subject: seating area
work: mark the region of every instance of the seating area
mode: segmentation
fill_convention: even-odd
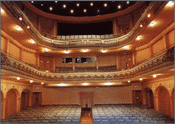
[[[101,123],[104,124],[111,124],[115,123],[120,124],[120,123],[124,124],[133,123],[146,123],[144,124],[153,123],[174,123],[174,120],[169,119],[168,116],[167,116],[162,113],[156,111],[152,109],[149,109],[136,107],[132,105],[97,105],[92,108],[92,116],[95,124]]]
[[[79,106],[42,106],[35,108],[31,108],[27,110],[23,110],[18,114],[14,114],[10,116],[9,117],[9,118],[5,120],[1,120],[3,124],[4,123],[59,123],[74,124],[78,124],[80,120],[81,114],[81,107]]]
[[[96,71],[96,67],[76,67],[75,70],[77,72],[88,72],[91,71],[89,72],[93,71],[92,72]]]
[[[104,72],[108,71],[108,72],[117,70],[116,69],[116,65],[112,65],[114,66],[101,66],[99,67],[99,71],[104,71]]]
[[[56,73],[63,72],[72,72],[73,71],[72,67],[56,67],[55,73],[56,71]]]

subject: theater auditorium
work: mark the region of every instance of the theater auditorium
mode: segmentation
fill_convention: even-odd
[[[2,1],[1,4],[1,123],[46,123],[75,124],[129,124],[170,123],[174,123],[174,1]]]

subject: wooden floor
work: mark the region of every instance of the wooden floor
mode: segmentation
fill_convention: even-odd
[[[86,124],[89,123],[87,124],[93,123],[92,120],[92,111],[90,110],[82,110],[81,119],[80,123],[84,124],[85,122]]]

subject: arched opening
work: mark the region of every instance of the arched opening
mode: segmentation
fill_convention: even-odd
[[[171,114],[170,109],[170,103],[169,94],[168,90],[164,87],[159,87],[158,90],[158,107],[159,111],[163,111],[164,113],[165,114],[169,116],[171,115],[170,112]]]
[[[17,94],[18,96],[17,92],[18,93],[16,89],[13,89],[9,90],[6,97],[7,98],[6,102],[6,106],[5,109],[6,110],[5,114],[8,119],[8,116],[12,115],[12,114],[17,112]]]
[[[147,88],[144,90],[145,94],[146,105],[148,109],[154,109],[154,104],[153,93],[151,89],[149,88]]]
[[[29,95],[30,91],[28,90],[24,90],[21,95],[21,110],[26,110],[29,105]]]
[[[3,101],[4,97],[2,91],[1,92],[1,119],[3,119]]]

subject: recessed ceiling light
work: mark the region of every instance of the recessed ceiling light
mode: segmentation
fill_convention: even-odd
[[[104,3],[104,7],[107,7],[107,3]]]
[[[131,2],[128,1],[125,3],[129,4]]]
[[[44,84],[42,81],[41,84]]]
[[[155,25],[155,21],[152,21],[150,24],[151,28],[152,27]]]
[[[130,83],[130,80],[127,82]]]
[[[43,4],[40,5],[43,6]]]
[[[167,4],[167,6],[173,6],[174,5],[174,1],[169,1]]]
[[[148,15],[147,13],[147,17],[150,18],[151,16],[150,12]]]
[[[52,11],[53,9],[53,7],[49,7],[49,10]]]
[[[88,83],[84,83],[81,85],[85,85],[86,86],[90,84]]]
[[[31,3],[34,3],[34,1],[31,1]]]
[[[118,5],[118,9],[121,9],[121,5]]]
[[[135,39],[140,40],[141,38],[141,36],[139,36]]]
[[[57,1],[54,2],[57,3]]]
[[[140,78],[140,82],[141,81],[144,79]]]
[[[108,51],[106,50],[102,50],[102,53],[106,53]]]
[[[19,32],[20,31],[23,29],[19,26],[16,26],[16,28]]]
[[[97,10],[98,13],[100,10]]]
[[[63,4],[63,8],[66,8],[66,4]]]
[[[44,52],[48,52],[50,50],[48,48],[44,48]]]
[[[74,10],[72,9],[69,11],[72,13],[74,13]]]
[[[18,18],[21,22],[23,20],[22,16],[21,16]]]
[[[93,6],[94,5],[92,1],[90,4],[90,6]]]
[[[154,78],[158,76],[156,75],[155,73],[153,76]]]
[[[86,9],[83,10],[85,14],[87,11]]]
[[[140,27],[143,27],[142,23],[141,25],[140,23]]]
[[[69,54],[69,50],[65,50],[64,53]]]
[[[33,80],[30,80],[30,83],[33,83]]]
[[[87,49],[83,49],[83,52],[87,52],[88,50]]]
[[[32,38],[30,41],[33,45],[35,42]]]
[[[25,26],[28,28],[26,29],[30,29],[30,25]]]
[[[17,77],[17,80],[20,80],[20,77]]]
[[[78,3],[76,5],[78,8],[80,4]]]

